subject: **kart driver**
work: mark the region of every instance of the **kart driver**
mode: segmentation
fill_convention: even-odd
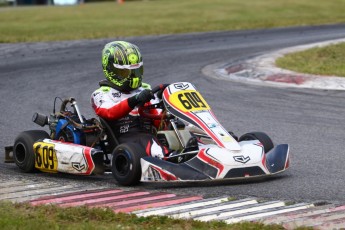
[[[104,74],[106,79],[99,82],[100,88],[93,92],[91,96],[91,103],[94,110],[97,115],[107,121],[110,125],[118,139],[119,143],[134,142],[140,145],[146,152],[146,154],[154,157],[163,158],[169,153],[168,149],[160,144],[153,133],[154,126],[151,124],[145,124],[138,112],[138,107],[148,103],[155,98],[151,90],[150,85],[142,82],[144,68],[141,54],[139,49],[136,45],[123,41],[114,41],[105,45],[102,54],[102,65]],[[157,114],[158,110],[151,111]]]

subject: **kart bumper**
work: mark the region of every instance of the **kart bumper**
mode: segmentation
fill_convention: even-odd
[[[262,159],[259,163],[247,165],[243,163],[239,164],[236,162],[230,166],[228,161],[225,165],[225,163],[214,159],[207,161],[203,156],[206,152],[201,150],[195,157],[183,163],[177,164],[156,158],[148,157],[141,158],[142,174],[141,181],[145,182],[173,181],[198,181],[234,179],[243,179],[267,176],[279,173],[285,171],[289,166],[289,146],[286,144],[276,145],[272,150],[265,154],[262,154]]]

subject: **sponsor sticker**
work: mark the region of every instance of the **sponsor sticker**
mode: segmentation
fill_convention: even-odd
[[[220,138],[222,139],[221,140],[224,142],[231,142],[234,140],[229,136],[224,136]]]
[[[242,156],[235,156],[233,157],[235,161],[240,162],[238,163],[246,164],[249,160],[250,162],[250,157],[248,156],[244,157],[246,156],[240,155]]]

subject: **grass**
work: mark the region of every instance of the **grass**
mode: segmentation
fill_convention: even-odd
[[[303,51],[299,52],[293,53],[288,54],[276,60],[276,63],[279,67],[302,73],[305,73],[321,75],[327,75],[332,76],[332,75],[345,77],[345,43],[336,44],[324,47],[317,47]]]
[[[69,229],[73,230],[84,229],[141,229],[154,229],[177,230],[182,229],[187,230],[191,229],[208,230],[216,229],[241,230],[249,229],[254,230],[280,230],[285,228],[278,225],[265,225],[261,223],[250,223],[246,222],[242,223],[229,225],[223,222],[211,221],[213,222],[204,222],[189,220],[182,220],[159,216],[147,217],[137,217],[136,215],[123,213],[115,214],[112,210],[96,208],[90,209],[85,206],[69,208],[60,208],[54,205],[38,206],[32,206],[26,203],[13,204],[8,202],[0,202],[0,223],[1,229]],[[301,229],[308,229],[306,228],[298,228]]]
[[[169,34],[194,32],[252,29],[257,28],[266,28],[303,25],[310,25],[345,22],[345,15],[343,11],[345,4],[345,0],[334,0],[330,1],[318,0],[199,0],[147,0],[143,1],[129,1],[119,5],[115,2],[90,3],[72,6],[42,6],[0,7],[0,42],[5,43],[70,40],[79,39],[112,38],[127,36]]]

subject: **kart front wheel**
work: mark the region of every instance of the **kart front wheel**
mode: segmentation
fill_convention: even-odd
[[[262,132],[251,132],[243,135],[239,138],[239,141],[254,140],[259,140],[262,144],[264,147],[264,149],[265,153],[269,152],[274,146],[274,145],[271,139],[266,133]]]
[[[13,153],[14,160],[16,164],[22,171],[27,173],[32,172],[34,171],[35,167],[35,155],[34,151],[33,146],[35,142],[41,139],[46,139],[46,138],[50,139],[50,137],[47,132],[46,132],[42,130],[28,130],[30,131],[25,131],[20,133],[15,140],[14,144]]]
[[[126,186],[135,185],[140,182],[141,174],[141,166],[140,159],[145,156],[147,156],[145,151],[138,145],[125,143],[127,144],[121,144],[116,147],[113,152],[112,163],[112,174],[119,184]]]

